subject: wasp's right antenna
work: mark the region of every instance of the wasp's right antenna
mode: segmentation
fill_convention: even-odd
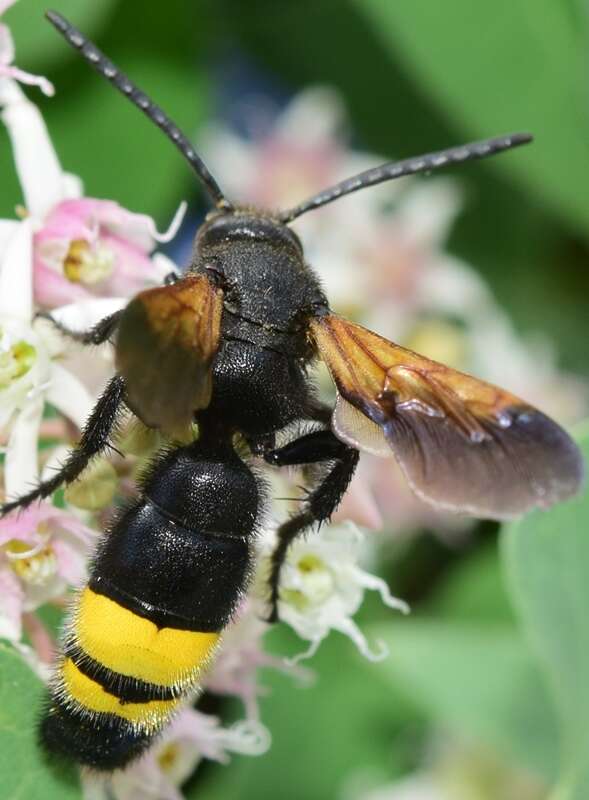
[[[515,133],[510,135],[497,137],[411,158],[396,162],[389,162],[356,175],[322,191],[293,208],[279,213],[278,218],[285,223],[289,223],[303,214],[332,202],[343,196],[380,183],[402,177],[435,170],[453,164],[488,157],[524,144],[531,142],[533,137],[526,133]]]
[[[215,180],[202,160],[198,155],[188,139],[163,111],[143,92],[87,38],[61,15],[53,11],[46,11],[46,17],[73,47],[103,76],[107,79],[134,104],[172,140],[191,165],[205,187],[215,206],[220,209],[231,210],[232,206],[226,198]]]

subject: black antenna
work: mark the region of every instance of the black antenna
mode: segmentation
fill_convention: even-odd
[[[64,37],[101,75],[107,79],[151,120],[156,124],[177,147],[191,165],[205,187],[215,206],[229,211],[233,208],[188,139],[163,111],[144,93],[88,39],[61,15],[53,11],[46,11],[46,17]]]
[[[480,141],[396,162],[390,162],[363,172],[324,190],[293,208],[279,213],[279,219],[285,223],[290,222],[307,212],[325,205],[345,195],[382,182],[406,176],[438,169],[454,163],[459,163],[475,159],[484,158],[532,141],[532,135],[525,133],[517,133]]]

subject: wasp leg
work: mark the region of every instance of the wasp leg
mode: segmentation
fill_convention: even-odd
[[[114,333],[120,320],[123,311],[122,309],[102,319],[97,324],[87,331],[75,331],[62,324],[49,313],[45,312],[40,312],[36,316],[47,320],[53,324],[56,329],[69,338],[79,343],[87,345],[92,344],[99,345],[109,340]]]
[[[278,605],[280,572],[290,545],[299,535],[313,524],[328,521],[340,502],[351,480],[359,459],[359,451],[344,444],[331,431],[321,430],[306,435],[278,449],[267,452],[264,457],[267,462],[276,466],[298,465],[334,461],[334,465],[314,489],[309,492],[304,502],[303,510],[289,519],[278,528],[277,535],[278,542],[271,556],[271,570],[269,580],[269,595],[270,609],[269,622],[276,622],[278,618]]]
[[[69,484],[76,480],[92,459],[109,445],[109,438],[115,427],[124,398],[125,388],[124,379],[117,375],[109,383],[96,404],[85,426],[79,443],[70,453],[63,465],[53,477],[41,483],[30,492],[0,506],[0,518],[16,509],[24,509],[36,500],[48,497],[63,484]]]
[[[278,449],[264,452],[264,459],[270,464],[277,466],[290,466],[310,464],[344,458],[347,452],[352,449],[340,440],[330,430],[318,430],[302,436]]]
[[[264,457],[275,448],[275,433],[271,433],[260,436],[252,437],[245,437],[249,448],[253,456],[254,455]]]

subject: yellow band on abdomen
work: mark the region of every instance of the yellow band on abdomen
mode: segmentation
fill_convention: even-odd
[[[160,727],[167,720],[179,701],[175,700],[165,701],[152,701],[144,703],[121,703],[119,699],[106,691],[97,683],[82,673],[69,658],[64,661],[62,668],[63,683],[69,697],[75,700],[82,707],[93,711],[114,714],[147,729]]]
[[[200,668],[204,667],[212,655],[220,634],[178,630],[173,628],[158,628],[153,622],[137,615],[110,599],[85,587],[80,597],[79,605],[74,618],[74,630],[78,644],[89,656],[115,672],[161,686],[170,687],[196,677]]]

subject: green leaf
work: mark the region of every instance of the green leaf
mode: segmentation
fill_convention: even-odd
[[[514,624],[514,615],[504,583],[496,540],[494,540],[457,561],[448,574],[428,600],[428,607],[436,617],[443,617],[448,620],[470,622],[500,622]]]
[[[32,72],[45,70],[57,61],[63,60],[64,54],[63,41],[49,22],[44,19],[45,11],[52,5],[45,0],[25,0],[18,3],[7,12],[6,21],[11,30],[15,44],[16,54],[15,62],[23,69]],[[116,3],[116,0],[94,0],[82,4],[77,0],[60,0],[57,6],[60,13],[71,21],[89,37],[94,36]]]
[[[35,676],[16,651],[8,644],[0,641],[0,784],[2,800],[73,800],[81,797],[76,771],[47,762],[36,744],[36,727],[45,689],[41,681]]]
[[[585,37],[569,5],[551,0],[498,0],[484,8],[470,0],[446,0],[442,3],[415,2],[411,0],[354,0],[355,7],[362,10],[393,57],[402,59],[425,90],[434,98],[450,120],[457,120],[469,137],[478,138],[520,129],[533,131],[537,142],[512,155],[498,158],[495,165],[500,169],[508,168],[526,184],[529,191],[588,232],[589,228],[589,196],[586,190],[586,176],[589,172],[589,107],[587,101],[587,70]]]
[[[511,591],[525,629],[549,680],[558,711],[562,742],[562,762],[560,783],[555,798],[562,800],[585,800],[589,794],[589,490],[576,499],[556,507],[547,512],[537,512],[506,528],[503,533],[503,555]],[[589,426],[579,438],[586,461],[589,457]]]
[[[557,732],[552,709],[541,677],[525,645],[517,633],[510,626],[413,620],[404,620],[393,625],[386,625],[370,633],[384,640],[389,647],[391,657],[373,668],[381,673],[397,691],[402,688],[407,696],[432,720],[458,736],[472,738],[493,748],[514,765],[523,765],[549,780],[555,775]]]

